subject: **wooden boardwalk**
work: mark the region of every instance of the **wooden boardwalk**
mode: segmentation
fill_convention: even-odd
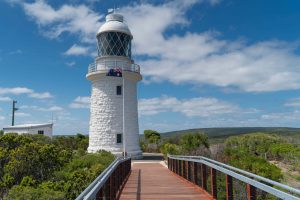
[[[133,163],[132,170],[131,174],[122,192],[120,199],[123,200],[158,199],[182,200],[191,199],[200,199],[204,200],[213,199],[199,188],[188,182],[179,177],[170,171],[160,163],[156,162],[157,163]]]

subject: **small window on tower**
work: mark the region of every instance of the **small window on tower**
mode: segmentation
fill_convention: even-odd
[[[117,138],[115,139],[117,139],[116,143],[117,141],[117,144],[121,144],[122,142],[122,134],[117,134]]]
[[[118,95],[122,95],[122,86],[117,86],[116,89],[116,94]]]
[[[44,131],[42,130],[38,130],[38,134],[43,135],[44,135]]]

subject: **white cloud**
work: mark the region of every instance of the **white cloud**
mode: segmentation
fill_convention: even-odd
[[[32,116],[28,113],[21,112],[17,112],[16,111],[15,116],[20,117],[27,117]]]
[[[31,89],[24,87],[16,87],[14,88],[0,88],[0,95],[10,94],[17,95],[26,94],[29,96],[27,97],[38,99],[48,99],[54,97],[49,92],[39,93],[36,92],[32,89]],[[7,99],[7,97],[3,97],[6,99]]]
[[[148,56],[153,59],[141,60],[142,72],[145,75],[152,81],[168,81],[178,84],[184,83],[203,84],[208,84],[223,87],[236,87],[247,92],[259,92],[285,90],[296,89],[300,89],[300,58],[296,52],[298,48],[297,44],[286,43],[281,41],[266,41],[249,44],[245,42],[220,39],[217,34],[213,32],[191,33],[187,32],[183,35],[172,34],[166,37],[165,32],[176,25],[188,26],[188,20],[185,15],[188,8],[196,2],[194,1],[188,1],[186,6],[177,6],[179,1],[172,1],[161,5],[145,4],[130,6],[121,9],[125,16],[134,36],[135,48],[135,54]]]
[[[18,49],[17,50],[9,52],[8,54],[11,55],[15,55],[24,53],[21,51],[23,50]]]
[[[284,105],[284,106],[291,107],[300,107],[300,98],[293,98],[295,99],[291,99],[287,101]]]
[[[16,95],[25,94],[30,94],[34,92],[33,90],[28,88],[22,87],[16,87],[14,88],[0,88],[0,94],[12,94]]]
[[[76,65],[76,62],[74,61],[69,62],[65,63],[70,67],[74,67],[72,66]]]
[[[266,41],[251,43],[240,41],[221,39],[218,33],[208,31],[204,32],[190,32],[183,30],[183,34],[170,33],[166,34],[166,31],[179,27],[188,28],[190,22],[186,15],[188,9],[196,4],[205,2],[215,6],[221,0],[174,0],[155,5],[145,1],[140,4],[133,4],[121,8],[120,12],[124,14],[127,22],[134,36],[133,54],[148,58],[138,60],[142,67],[142,72],[148,81],[169,81],[176,84],[189,83],[200,85],[207,84],[227,88],[235,88],[248,92],[263,92],[300,89],[300,58],[297,53],[298,44],[279,41]],[[80,41],[87,42],[94,45],[96,32],[103,22],[104,17],[85,5],[64,5],[56,9],[43,0],[31,3],[22,3],[25,13],[33,19],[47,36],[56,38],[65,32],[79,35]],[[64,54],[69,55],[84,55],[91,54],[86,46],[74,45]]]
[[[23,6],[25,13],[35,21],[39,26],[44,34],[49,37],[54,38],[59,37],[62,33],[67,32],[72,34],[76,34],[80,36],[81,41],[91,43],[95,42],[95,38],[96,32],[98,28],[101,24],[99,21],[104,17],[95,12],[88,7],[84,5],[64,5],[57,9],[53,8],[53,7],[43,0],[39,0],[32,3],[24,3]]]
[[[298,125],[299,123],[300,115],[300,111],[298,110],[293,110],[295,111],[287,112],[289,111],[284,112],[280,112],[268,113],[261,116],[260,119],[261,120],[267,121],[269,124],[273,124],[276,126],[285,126],[288,124],[294,124]]]
[[[79,96],[68,106],[71,108],[77,109],[82,108],[90,108],[90,97],[83,97]]]
[[[11,101],[13,100],[9,97],[1,97],[0,95],[0,103],[1,101],[4,102]]]
[[[208,2],[212,5],[214,5],[218,4],[223,0],[209,0]]]
[[[89,53],[89,49],[88,47],[80,46],[75,44],[67,50],[64,54],[68,56],[73,56],[84,55],[88,55]]]
[[[53,97],[49,92],[45,92],[43,93],[33,93],[29,94],[29,97],[39,99],[46,99],[53,98]]]
[[[154,115],[165,112],[175,112],[184,114],[186,116],[191,117],[195,116],[204,117],[218,115],[227,114],[237,112],[242,112],[238,106],[219,100],[215,98],[205,98],[201,97],[188,99],[184,99],[180,100],[174,97],[163,96],[158,98],[144,99],[139,99],[139,113],[142,115]]]
[[[37,110],[41,111],[50,112],[62,111],[64,109],[62,107],[56,106],[52,106],[48,108],[40,108]]]
[[[19,109],[27,109],[39,111],[46,112],[52,112],[63,111],[64,109],[62,107],[54,105],[55,106],[45,107],[33,106],[27,105],[23,105],[19,107],[21,108]]]
[[[7,2],[11,5],[23,3],[25,1],[23,0],[4,0]]]

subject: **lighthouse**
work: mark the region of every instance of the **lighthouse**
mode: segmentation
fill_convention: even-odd
[[[139,129],[138,120],[137,97],[137,84],[142,78],[139,65],[135,64],[131,54],[131,44],[133,37],[128,27],[125,23],[122,15],[115,13],[111,13],[106,16],[106,22],[100,28],[97,34],[97,39],[98,55],[95,59],[94,63],[90,64],[86,78],[92,83],[89,131],[89,143],[88,152],[96,152],[99,150],[104,150],[109,151],[116,155],[121,155],[125,152],[133,158],[140,158],[142,155],[139,145]]]

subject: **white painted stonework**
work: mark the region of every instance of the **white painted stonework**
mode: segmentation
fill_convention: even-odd
[[[134,158],[140,158],[142,155],[139,145],[139,128],[138,121],[137,98],[137,82],[143,78],[138,71],[133,69],[134,61],[125,56],[110,56],[98,56],[95,60],[95,66],[88,71],[87,78],[92,84],[89,132],[89,143],[88,152],[95,152],[99,150],[106,150],[121,156],[124,149],[123,145],[125,139],[125,149],[126,153]],[[110,76],[105,75],[109,69],[115,67],[119,67],[123,68],[122,77]],[[124,104],[125,136],[123,133],[123,94],[124,96]],[[117,144],[117,134],[122,134],[122,143]],[[122,95],[117,95],[117,86],[122,86]],[[116,66],[111,66],[111,63],[117,63]],[[121,67],[119,63],[123,64]],[[123,83],[123,78],[124,80],[124,86]]]
[[[4,134],[10,133],[27,134],[38,134],[39,131],[43,131],[43,135],[50,137],[52,137],[53,129],[53,124],[51,123],[49,124],[29,124],[19,125],[11,126],[3,128]]]

